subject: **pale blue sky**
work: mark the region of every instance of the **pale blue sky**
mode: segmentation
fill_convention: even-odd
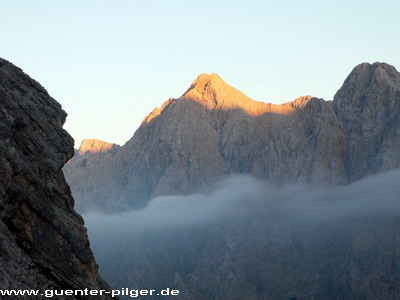
[[[306,94],[331,99],[353,67],[362,62],[384,61],[400,69],[400,1],[342,1],[272,1],[250,0],[244,1],[192,0],[92,1],[22,0],[10,1],[0,0],[1,57],[11,61],[41,83],[69,114],[65,127],[76,140],[77,147],[83,138],[97,138],[122,144],[131,137],[145,115],[170,97],[179,97],[199,73],[218,73],[229,83],[257,101],[280,103],[289,101]]]

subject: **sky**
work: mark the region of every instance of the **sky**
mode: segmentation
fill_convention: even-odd
[[[362,62],[388,62],[400,70],[400,42],[398,31],[400,27],[400,1],[394,0],[371,1],[315,0],[289,1],[248,0],[238,1],[210,0],[198,1],[186,0],[98,1],[25,0],[11,1],[1,0],[0,25],[1,30],[0,57],[9,60],[43,85],[69,115],[65,127],[74,138],[77,148],[83,138],[96,138],[122,145],[130,138],[148,113],[171,97],[178,98],[200,73],[217,73],[227,82],[257,101],[280,103],[290,101],[302,95],[311,95],[331,100],[353,67]]]

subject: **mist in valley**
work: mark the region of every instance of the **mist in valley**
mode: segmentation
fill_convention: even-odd
[[[356,286],[360,281],[371,280],[385,281],[384,286],[378,286],[382,293],[391,288],[400,269],[398,247],[400,242],[392,236],[398,237],[400,202],[400,169],[371,176],[346,186],[322,187],[299,184],[283,187],[275,187],[262,180],[242,175],[233,175],[219,183],[211,194],[195,194],[184,196],[166,196],[153,198],[145,208],[116,214],[87,213],[84,217],[93,250],[104,277],[116,288],[145,288],[152,289],[175,288],[181,291],[179,299],[256,299],[265,298],[283,299],[311,297],[329,299],[333,295],[339,299],[353,299],[371,292]],[[383,257],[393,256],[390,266],[383,262]],[[370,263],[382,260],[382,265],[371,268]],[[375,278],[375,274],[387,274],[387,279]]]

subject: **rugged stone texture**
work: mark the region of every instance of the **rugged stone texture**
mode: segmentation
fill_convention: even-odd
[[[75,204],[75,209],[80,212],[86,211],[101,210],[108,206],[107,202],[110,196],[110,191],[106,190],[114,180],[114,172],[110,172],[104,169],[104,164],[112,164],[114,156],[119,150],[121,146],[114,144],[105,142],[95,139],[85,139],[82,142],[79,150],[75,151],[75,156],[65,164],[64,171],[66,178],[69,178],[69,185],[76,188],[75,193],[81,197]],[[92,176],[97,173],[100,176]],[[122,210],[125,207],[118,207]],[[82,185],[83,180],[86,184]]]
[[[79,154],[82,155],[89,153],[95,154],[102,153],[106,153],[111,151],[115,151],[116,148],[119,148],[119,146],[115,144],[106,142],[96,139],[86,139],[84,140],[83,140],[79,149]]]
[[[108,289],[108,286],[98,273],[98,266],[93,258],[83,220],[74,210],[74,202],[62,171],[65,162],[73,156],[73,140],[62,127],[67,115],[55,100],[51,98],[43,87],[9,62],[0,58],[0,224],[0,289],[94,289]],[[22,297],[15,297],[12,299],[25,299]]]
[[[343,152],[347,175],[350,180],[356,180],[366,175],[399,167],[400,163],[400,75],[394,67],[383,63],[370,64],[364,63],[354,69],[334,98],[333,107],[340,121],[340,125],[344,135]]]
[[[265,299],[299,300],[314,299],[338,300],[365,299],[396,299],[400,296],[399,283],[400,273],[399,246],[399,218],[392,218],[349,220],[310,225],[281,222],[269,224],[267,221],[254,218],[248,222],[213,224],[197,230],[179,229],[174,232],[165,232],[133,237],[122,241],[120,247],[114,251],[102,251],[101,244],[93,246],[98,250],[98,258],[105,266],[104,275],[115,287],[132,287],[139,286],[150,289],[163,289],[167,288],[180,290],[180,300],[227,299],[231,300],[250,299],[254,300]],[[174,297],[161,297],[157,299],[174,299]]]
[[[156,109],[146,118],[131,140],[113,154],[75,157],[65,169],[68,180],[74,180],[73,192],[80,201],[96,201],[98,208],[108,211],[124,209],[128,206],[141,207],[151,198],[160,195],[206,192],[220,179],[231,173],[241,173],[264,179],[279,185],[301,182],[326,185],[345,185],[370,174],[400,167],[400,110],[400,74],[391,66],[381,63],[359,65],[351,72],[332,102],[306,96],[280,106],[255,102],[225,83],[216,75],[200,75],[182,97],[168,100],[160,109]],[[180,299],[255,299],[396,299],[400,297],[400,239],[398,206],[392,213],[367,215],[316,222],[303,222],[255,208],[250,217],[240,219],[233,216],[224,220],[219,219],[199,226],[178,226],[171,230],[163,227],[154,231],[138,230],[120,240],[99,236],[94,244],[99,259],[105,266],[105,276],[117,287],[137,286],[150,289],[174,288],[181,291]],[[373,202],[380,204],[381,191],[389,187],[376,185]],[[397,177],[389,186],[395,196],[398,189],[395,183],[399,175],[397,171]],[[338,197],[346,197],[346,191],[352,186],[345,186]],[[117,243],[121,246],[107,250],[106,243],[113,245]],[[87,165],[78,165],[78,161],[86,157]],[[371,200],[368,189],[363,196],[367,201]],[[93,196],[101,195],[101,202]]]
[[[281,185],[296,182],[304,182],[327,185],[346,184],[367,175],[400,166],[400,121],[400,75],[392,66],[382,63],[369,64],[365,63],[354,68],[331,102],[309,96],[299,98],[294,101],[279,105],[256,102],[226,83],[216,74],[201,74],[179,99],[170,99],[159,109],[155,109],[143,122],[130,141],[114,153],[102,156],[102,160],[82,166],[78,155],[65,168],[66,177],[71,184],[73,193],[78,202],[92,202],[106,210],[119,210],[130,206],[141,207],[152,197],[160,195],[183,194],[208,190],[218,180],[231,173],[248,174]]]
[[[115,153],[102,156],[102,162],[96,157],[90,158],[93,162],[90,167],[78,163],[80,159],[77,155],[64,169],[67,179],[71,184],[73,191],[79,202],[94,203],[107,210],[123,209],[129,206],[141,207],[152,197],[160,195],[188,193],[207,190],[218,180],[230,173],[245,173],[264,174],[261,164],[263,150],[272,138],[272,133],[297,109],[305,106],[312,96],[301,97],[292,102],[279,105],[256,102],[227,84],[217,75],[201,74],[182,97],[166,101],[160,109],[156,109],[146,118],[131,140]],[[104,176],[112,180],[104,180]]]

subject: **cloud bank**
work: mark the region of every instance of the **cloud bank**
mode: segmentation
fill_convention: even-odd
[[[307,186],[299,184],[280,188],[272,186],[264,181],[241,175],[232,176],[218,183],[216,189],[210,195],[196,194],[184,196],[165,196],[152,199],[145,208],[111,215],[96,213],[89,213],[83,216],[91,238],[98,236],[126,236],[131,234],[148,233],[161,230],[173,230],[226,221],[234,221],[253,218],[269,221],[273,220],[297,222],[326,222],[349,218],[379,215],[392,215],[400,212],[400,170],[396,170],[372,176],[346,186],[326,187]]]

